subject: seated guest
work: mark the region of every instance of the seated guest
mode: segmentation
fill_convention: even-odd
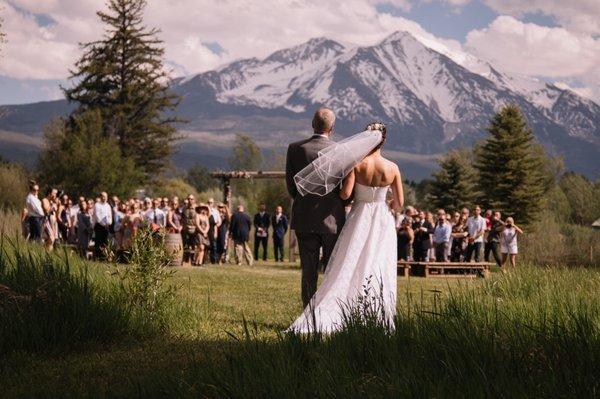
[[[413,259],[418,262],[429,261],[428,252],[431,246],[430,234],[433,234],[434,230],[434,225],[425,219],[425,212],[420,211],[414,221],[412,228],[414,232],[413,249]]]
[[[435,251],[435,258],[437,262],[447,262],[447,256],[451,235],[452,230],[451,225],[447,222],[446,217],[445,211],[441,208],[437,213],[437,221],[436,225],[434,229],[433,240]]]
[[[494,211],[492,215],[490,222],[490,229],[487,236],[487,240],[485,248],[484,259],[486,262],[490,262],[490,254],[491,252],[498,266],[502,266],[502,261],[500,255],[500,240],[501,234],[505,227],[505,223],[501,219],[501,213],[498,211]]]
[[[414,232],[411,226],[412,222],[411,217],[403,217],[400,226],[397,230],[398,259],[401,260],[408,261],[410,254],[410,249],[412,245],[414,238]]]
[[[461,262],[463,258],[465,246],[466,246],[466,239],[468,235],[467,225],[466,227],[467,216],[459,214],[457,211],[454,216],[454,220],[456,220],[452,228],[452,232],[451,237],[452,237],[451,254],[450,258],[451,262]]]
[[[273,233],[274,253],[275,261],[284,261],[284,237],[287,231],[288,227],[288,221],[287,216],[283,214],[283,210],[282,206],[277,206],[275,213],[272,218]]]
[[[242,264],[242,255],[246,260],[250,267],[253,263],[252,254],[248,244],[249,236],[252,223],[250,216],[245,213],[244,205],[239,205],[237,211],[232,215],[230,227],[231,235],[234,241],[235,251],[235,260],[238,266]]]
[[[522,229],[515,224],[513,217],[507,217],[504,228],[500,234],[500,248],[502,255],[502,266],[505,264],[508,257],[510,266],[515,267],[516,265],[516,257],[518,253],[517,236],[519,234],[523,234]]]

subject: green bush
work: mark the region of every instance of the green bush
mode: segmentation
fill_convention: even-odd
[[[152,197],[167,197],[171,198],[176,195],[181,201],[190,194],[191,194],[197,197],[198,193],[195,188],[190,185],[180,178],[173,178],[169,179],[163,178],[157,181],[147,189],[147,194]]]
[[[4,209],[21,210],[25,204],[25,199],[28,193],[28,186],[27,188],[28,177],[27,173],[21,166],[13,164],[0,162],[0,209]]]

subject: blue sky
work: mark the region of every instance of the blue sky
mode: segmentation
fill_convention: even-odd
[[[465,52],[487,61],[502,71],[536,77],[570,88],[596,101],[600,101],[600,0],[590,0],[443,0],[264,0],[232,1],[209,0],[154,0],[149,2],[145,18],[147,24],[161,29],[166,51],[166,64],[174,75],[186,75],[210,70],[236,59],[254,56],[263,57],[276,50],[298,44],[313,37],[324,36],[346,43],[361,45],[373,44],[396,30],[406,30],[421,38],[451,51]],[[1,46],[0,73],[0,104],[23,103],[61,98],[60,84],[67,84],[68,71],[81,53],[77,43],[94,40],[102,34],[102,28],[94,12],[103,8],[104,0],[0,0],[0,12],[8,42]]]

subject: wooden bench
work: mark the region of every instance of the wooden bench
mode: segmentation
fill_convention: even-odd
[[[495,263],[485,262],[426,262],[404,261],[398,261],[398,274],[407,277],[410,275],[426,277],[475,277],[479,276],[484,277],[489,277],[490,269]],[[446,273],[454,271],[458,273]]]

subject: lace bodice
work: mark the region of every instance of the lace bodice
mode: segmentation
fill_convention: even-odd
[[[355,182],[354,197],[355,201],[366,202],[385,202],[389,186],[379,187],[374,187],[366,186]]]

